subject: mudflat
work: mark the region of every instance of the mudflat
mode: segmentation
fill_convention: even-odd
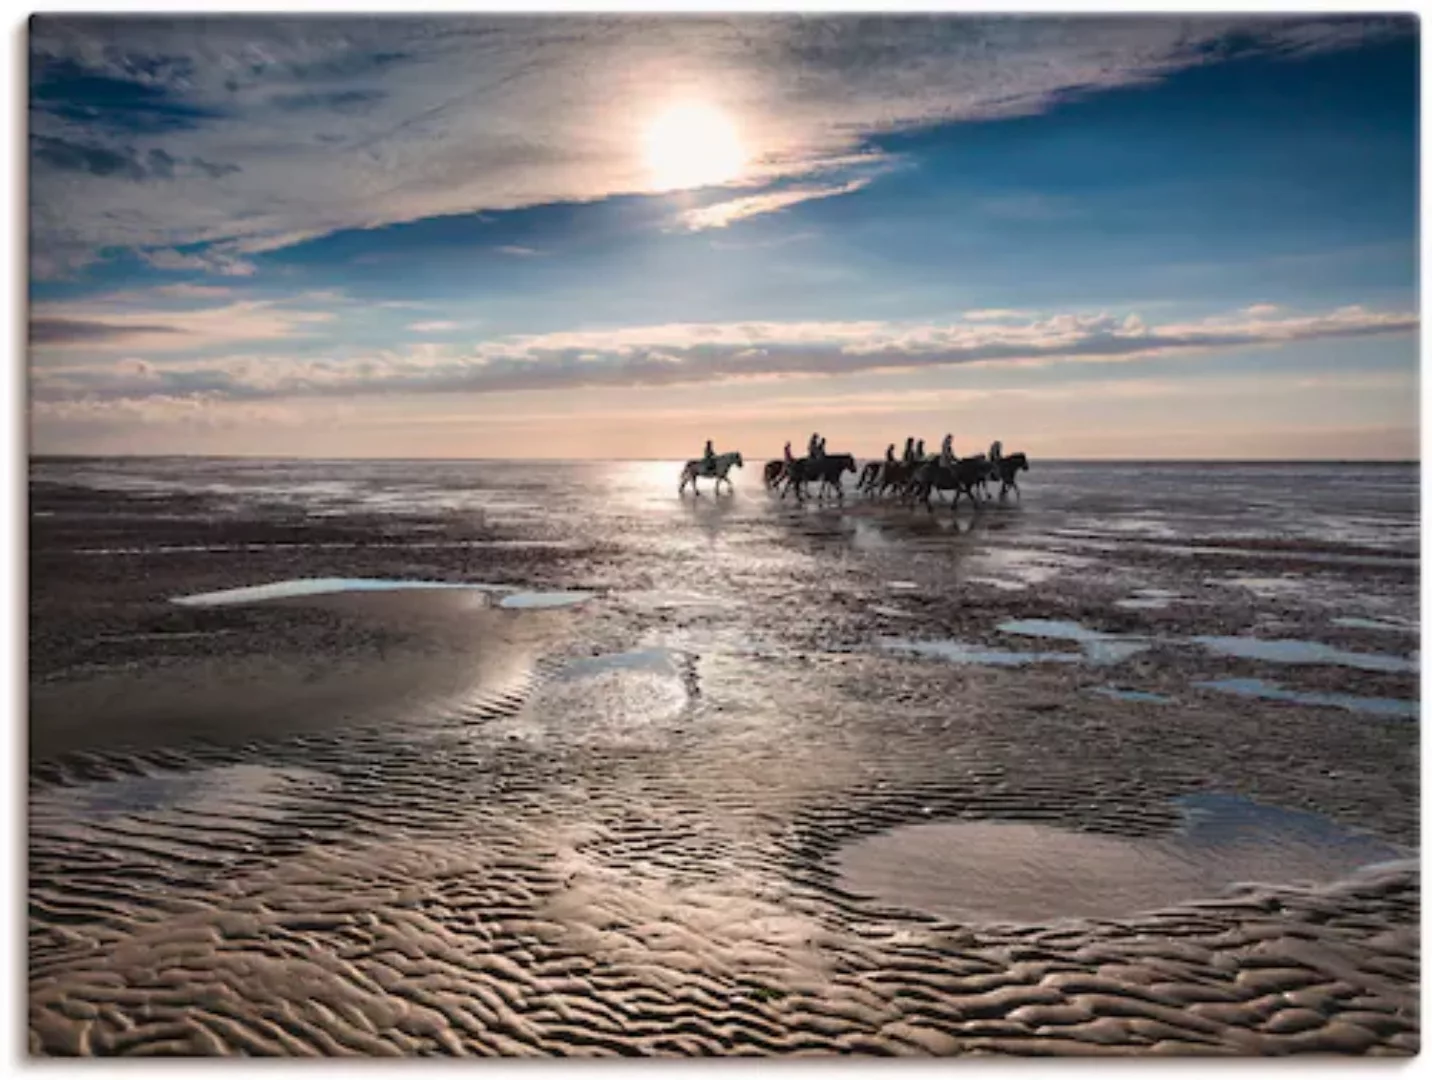
[[[32,1054],[505,1054],[1415,1054],[1419,1044],[1417,467],[1060,465],[1032,468],[1019,501],[933,513],[855,498],[793,507],[739,477],[735,496],[675,497],[676,465],[290,464],[41,461],[32,464],[28,1021]],[[202,600],[227,589],[319,580],[255,599]]]

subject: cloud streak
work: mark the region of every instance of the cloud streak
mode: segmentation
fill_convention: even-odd
[[[724,228],[737,221],[782,210],[804,202],[851,194],[867,186],[871,182],[868,177],[836,186],[803,186],[735,199],[687,211],[681,215],[682,224],[691,231]]]
[[[733,380],[938,368],[965,364],[1131,361],[1161,355],[1279,346],[1312,341],[1415,332],[1418,316],[1404,312],[1374,312],[1361,307],[1282,317],[1250,316],[1243,312],[1189,323],[1147,325],[1137,316],[1056,314],[1021,321],[958,321],[905,325],[876,322],[678,324],[490,339],[467,348],[425,342],[406,351],[381,351],[353,360],[245,356],[146,364],[141,369],[130,362],[37,370],[31,386],[37,400],[98,399],[205,396],[227,401],[656,386]],[[131,348],[149,334],[150,349],[169,340],[149,325],[123,343]],[[211,325],[212,313],[188,313],[191,335]]]

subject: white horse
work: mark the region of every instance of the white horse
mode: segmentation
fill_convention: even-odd
[[[687,461],[682,471],[678,494],[683,494],[686,486],[689,482],[695,495],[700,495],[697,483],[698,477],[714,477],[716,481],[715,489],[718,494],[720,485],[724,481],[730,489],[735,490],[727,474],[732,466],[743,467],[742,454],[733,451],[717,455],[712,465],[708,466],[704,459],[695,459]]]

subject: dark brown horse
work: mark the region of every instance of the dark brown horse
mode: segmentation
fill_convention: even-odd
[[[785,478],[786,472],[786,462],[781,459],[772,459],[765,464],[763,476],[765,487],[771,489]]]
[[[855,474],[856,468],[853,456],[847,453],[822,455],[819,459],[801,458],[791,463],[786,470],[786,482],[782,492],[782,499],[793,486],[799,499],[803,500],[805,496],[805,484],[818,480],[822,483],[817,495],[823,497],[828,486],[835,486],[839,498],[843,498],[842,475],[847,472]]]
[[[1017,498],[1020,498],[1020,491],[1016,480],[1017,474],[1021,471],[1029,471],[1028,457],[1022,451],[1009,455],[1000,457],[994,464],[994,473],[1001,483],[999,497],[1003,498],[1010,489],[1014,490]]]

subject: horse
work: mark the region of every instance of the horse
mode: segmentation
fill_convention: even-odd
[[[764,485],[769,490],[779,483],[785,478],[787,463],[781,459],[772,459],[765,464],[763,474]]]
[[[977,458],[958,459],[952,466],[945,465],[937,459],[928,460],[918,467],[910,485],[911,494],[922,499],[927,509],[933,512],[930,497],[933,491],[954,491],[952,506],[957,509],[961,493],[967,495],[975,506],[979,507],[979,500],[972,489],[978,484],[988,462],[982,462]]]
[[[853,456],[847,453],[822,455],[819,459],[807,458],[798,459],[787,467],[785,486],[782,490],[782,500],[793,487],[799,500],[805,498],[804,486],[817,478],[822,482],[818,497],[823,497],[826,485],[834,485],[843,497],[841,478],[844,472],[856,473],[856,468]]]
[[[873,494],[876,481],[879,477],[883,467],[886,463],[882,460],[867,462],[861,471],[856,490],[869,494]]]
[[[743,467],[743,460],[740,452],[732,451],[715,456],[713,465],[707,466],[705,459],[688,460],[682,470],[678,494],[683,494],[686,486],[689,482],[694,494],[699,496],[697,477],[714,477],[716,481],[714,488],[718,495],[720,485],[723,481],[733,490],[735,489],[727,475],[732,466]]]
[[[843,499],[843,474],[848,473],[855,474],[857,470],[853,455],[846,453],[839,454],[825,454],[806,469],[805,482],[818,478],[822,481],[817,498],[824,497],[827,486],[833,486],[837,492],[837,497]]]
[[[1010,489],[1015,491],[1017,499],[1021,497],[1016,478],[1019,471],[1029,471],[1028,458],[1024,452],[1017,452],[1010,455],[1000,457],[998,461],[994,463],[994,472],[1001,482],[999,496],[1002,500]]]

